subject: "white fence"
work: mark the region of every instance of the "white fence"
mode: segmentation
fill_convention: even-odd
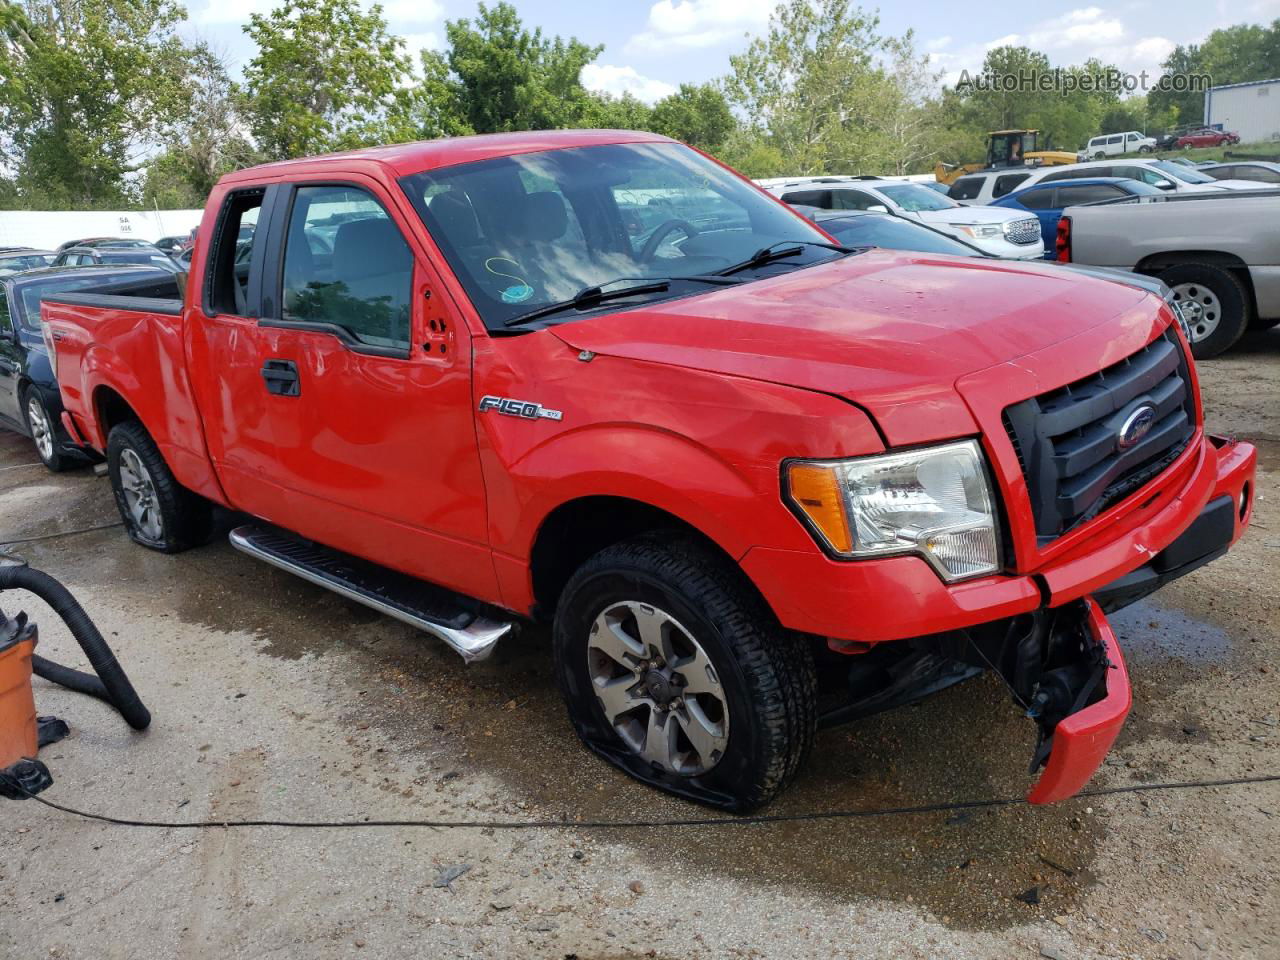
[[[154,211],[0,211],[0,246],[27,246],[39,249],[55,249],[65,241],[94,237],[117,237],[155,241],[165,236],[184,235],[200,222],[203,210],[180,210]]]

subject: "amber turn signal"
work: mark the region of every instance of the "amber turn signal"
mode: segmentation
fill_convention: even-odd
[[[788,488],[792,501],[836,552],[847,553],[852,549],[852,538],[843,496],[840,489],[838,471],[835,466],[809,463],[794,463],[788,467]]]

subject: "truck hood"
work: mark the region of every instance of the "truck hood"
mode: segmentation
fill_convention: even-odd
[[[871,412],[890,445],[907,444],[977,433],[976,425],[955,385],[960,377],[1022,357],[1102,324],[1133,308],[1150,294],[1139,288],[1042,265],[875,250],[827,264],[798,269],[784,275],[616,313],[595,314],[550,330],[574,350],[767,381],[839,396]],[[1098,353],[1101,358],[1110,335],[1100,331]],[[1051,381],[1055,372],[1030,370]]]
[[[1008,222],[1027,219],[1035,216],[1025,211],[989,206],[962,206],[955,208],[949,208],[941,210],[916,212],[908,215],[928,224],[936,226],[944,226],[950,224],[991,224],[1002,225]]]

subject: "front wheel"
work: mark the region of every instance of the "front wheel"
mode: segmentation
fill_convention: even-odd
[[[173,475],[154,441],[140,422],[130,421],[112,427],[108,437],[107,454],[108,471],[117,506],[127,532],[134,541],[151,549],[167,553],[180,552],[207,540],[211,529],[213,511],[209,502],[181,486]]]
[[[816,727],[816,682],[812,656],[805,642],[781,629],[737,569],[696,540],[652,535],[621,543],[598,552],[569,580],[557,609],[554,628],[555,669],[574,729],[588,747],[635,778],[663,790],[730,811],[746,812],[771,800],[791,780],[810,750]]]
[[[1193,356],[1198,360],[1208,359],[1223,353],[1237,342],[1249,326],[1251,312],[1249,296],[1239,280],[1229,271],[1213,265],[1190,263],[1173,266],[1158,275],[1172,290],[1175,300],[1189,300],[1199,305],[1199,313],[1189,321]]]
[[[1145,144],[1139,147],[1139,153],[1151,153],[1153,149],[1150,145],[1145,145]]]

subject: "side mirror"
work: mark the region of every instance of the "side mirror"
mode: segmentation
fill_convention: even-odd
[[[1172,190],[1176,188],[1172,181],[1165,179],[1161,179],[1154,181],[1153,186],[1162,190]]]
[[[868,212],[885,213],[890,213],[889,209],[884,204],[875,204],[869,206],[866,208]]]

